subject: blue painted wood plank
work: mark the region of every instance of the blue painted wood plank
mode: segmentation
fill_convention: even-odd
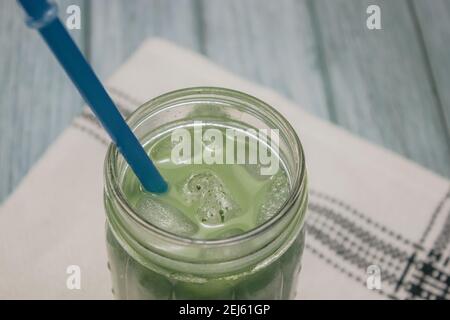
[[[203,0],[203,29],[204,53],[213,60],[225,66],[236,73],[267,86],[272,87],[298,103],[304,108],[321,117],[328,119],[329,114],[321,71],[321,62],[311,20],[306,1],[292,0],[270,1],[246,0],[247,1],[233,0],[229,1]]]
[[[425,49],[425,53],[429,62],[432,75],[434,79],[433,85],[439,100],[442,113],[442,119],[445,123],[448,135],[447,136],[448,143],[450,144],[450,45],[450,2],[446,0],[434,0],[432,5],[425,1],[416,1],[412,2],[412,8],[415,12],[421,32],[420,36],[422,37]]]
[[[80,97],[37,33],[25,26],[23,13],[15,1],[0,1],[0,8],[0,124],[0,202],[12,191],[33,164],[42,154],[48,146],[71,120],[74,114],[80,111],[82,104]],[[81,1],[59,1],[60,11],[60,16],[66,18],[65,11],[68,4],[83,5]],[[78,42],[83,45],[83,34],[86,30],[71,32]]]
[[[297,101],[306,108],[323,117],[328,118],[320,76],[318,61],[315,54],[316,49],[309,20],[304,1],[289,0],[277,1],[204,1],[200,0],[170,1],[133,1],[132,5],[124,1],[103,1],[92,2],[93,26],[92,42],[93,46],[92,61],[102,75],[107,75],[125,60],[144,39],[150,36],[164,37],[181,45],[195,50],[206,55],[212,60],[245,77],[276,89]]]
[[[168,1],[162,0],[135,0],[131,2],[120,0],[97,0],[90,3],[92,31],[90,35],[91,51],[91,61],[94,67],[101,77],[106,78],[129,57],[145,39],[156,36],[168,39],[188,48],[198,50],[199,46],[198,39],[195,1],[191,0]]]
[[[330,1],[318,0],[309,2],[311,13],[315,18],[316,38],[320,38],[325,72],[324,77],[329,81],[327,93],[334,122],[374,142],[387,147],[445,176],[450,177],[450,149],[447,139],[447,132],[442,120],[439,102],[433,87],[433,83],[419,35],[420,29],[416,24],[407,1],[357,0],[340,0]],[[371,4],[378,4],[381,9],[382,30],[369,30],[366,26],[366,9]]]

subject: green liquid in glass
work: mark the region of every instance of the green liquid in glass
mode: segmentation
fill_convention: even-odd
[[[248,231],[263,223],[275,215],[289,195],[290,183],[281,160],[278,172],[273,175],[262,175],[260,164],[175,164],[171,159],[171,152],[174,145],[171,140],[171,131],[166,131],[150,141],[144,146],[161,173],[169,184],[169,191],[162,195],[145,192],[133,172],[128,168],[123,176],[122,189],[128,202],[142,219],[166,231],[189,238],[207,240],[228,238]],[[235,277],[210,279],[203,283],[190,282],[188,276],[185,280],[173,279],[169,276],[170,270],[163,275],[144,266],[127,254],[108,228],[107,237],[110,266],[113,279],[113,290],[117,298],[142,299],[286,299],[291,297],[296,276],[300,268],[300,257],[303,249],[304,235],[303,230],[292,245],[280,258],[258,271]],[[210,124],[202,129],[215,128],[224,133],[224,149],[226,143],[235,143],[235,155],[239,146],[238,142],[225,135],[226,124]],[[256,144],[250,143],[246,138],[244,147],[248,155]],[[193,125],[187,128],[192,134]],[[192,152],[194,158],[200,154]]]

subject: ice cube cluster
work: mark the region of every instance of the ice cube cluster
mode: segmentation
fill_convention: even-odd
[[[182,191],[186,201],[191,204],[198,203],[198,208],[196,212],[198,219],[204,224],[212,226],[222,224],[229,220],[231,218],[240,214],[241,210],[238,204],[233,199],[230,193],[226,189],[221,180],[217,175],[210,171],[206,170],[202,172],[193,174],[183,183]]]

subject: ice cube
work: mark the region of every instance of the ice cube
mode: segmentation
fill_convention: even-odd
[[[286,173],[283,171],[271,177],[271,183],[264,201],[260,208],[259,213],[257,217],[257,225],[261,224],[273,217],[278,211],[282,206],[287,199],[289,194],[289,182]]]
[[[224,189],[221,181],[214,173],[207,171],[203,171],[203,172],[191,175],[186,181],[183,186],[183,193],[187,202],[190,203],[197,201],[204,198],[208,194],[214,193],[218,191]]]
[[[207,192],[204,196],[198,209],[197,214],[201,222],[208,225],[216,225],[224,223],[233,217],[238,215],[240,211],[239,206],[233,200],[229,194],[228,194],[222,189],[211,193]]]
[[[212,172],[205,170],[205,171],[191,175],[183,185],[183,193],[187,202],[189,203],[198,202],[197,217],[203,223],[209,225],[214,225],[223,224],[231,218],[239,214],[241,210],[239,206],[234,200],[231,195],[225,187],[219,177]]]
[[[143,219],[152,224],[162,229],[175,234],[183,236],[193,236],[198,230],[198,226],[196,225],[179,210],[160,200],[149,194],[144,194],[137,202],[135,208]]]

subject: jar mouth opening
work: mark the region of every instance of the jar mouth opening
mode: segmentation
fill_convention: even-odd
[[[306,169],[303,149],[300,141],[294,129],[286,119],[280,113],[263,101],[257,98],[242,92],[230,89],[217,87],[190,87],[169,92],[152,99],[138,107],[127,119],[127,124],[143,110],[152,106],[152,110],[147,116],[163,111],[168,105],[163,105],[178,98],[185,98],[201,94],[216,95],[218,100],[221,97],[231,97],[241,99],[258,106],[265,115],[275,119],[279,123],[283,125],[285,130],[289,132],[294,141],[290,141],[293,145],[292,153],[298,157],[298,162],[299,168],[295,170],[295,174],[291,177],[291,186],[289,195],[283,204],[271,218],[254,228],[240,234],[221,239],[199,239],[182,236],[163,229],[144,220],[134,208],[129,203],[120,186],[121,178],[118,173],[120,172],[118,161],[120,153],[114,143],[110,144],[106,154],[104,170],[105,180],[105,187],[117,201],[117,203],[121,210],[133,220],[147,231],[156,234],[173,242],[183,244],[204,245],[209,247],[214,246],[233,245],[238,244],[265,232],[280,221],[285,217],[301,195],[302,191],[306,188]],[[130,128],[134,131],[134,127]]]

